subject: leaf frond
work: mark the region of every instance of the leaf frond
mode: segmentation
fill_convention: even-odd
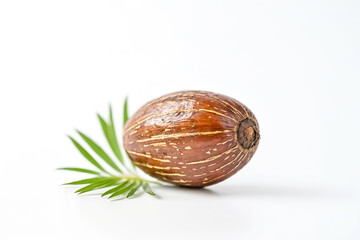
[[[110,104],[109,109],[109,117],[110,121],[109,126],[109,133],[111,141],[111,143],[113,146],[114,153],[120,162],[124,165],[123,155],[122,155],[117,138],[115,130],[115,127],[113,119],[112,108]]]
[[[63,184],[64,185],[79,185],[88,184],[101,180],[103,180],[107,177],[93,177],[95,178],[91,178],[75,181]]]
[[[136,184],[128,193],[126,197],[127,198],[129,198],[133,196],[138,189],[139,189],[142,184],[138,182],[137,184],[136,182]]]
[[[79,144],[76,140],[69,136],[70,140],[72,141],[75,146],[84,157],[91,163],[96,167],[103,172],[107,173],[107,172],[93,157]]]
[[[124,181],[126,182],[119,183],[121,184],[115,187],[110,189],[101,195],[102,197],[113,193],[123,188],[130,183],[127,182],[129,181]]]
[[[81,188],[74,192],[80,194],[95,190],[102,188],[103,188],[111,186],[117,182],[117,180],[115,179],[105,179],[103,180],[94,182],[82,188]]]
[[[135,182],[131,182],[129,185],[116,191],[110,195],[109,199],[120,195],[123,194],[125,194],[132,189],[132,187],[136,184]]]
[[[156,195],[152,190],[149,184],[150,183],[144,182],[142,185],[142,187],[144,191],[145,192],[151,195],[156,196]]]
[[[92,170],[82,168],[66,167],[64,168],[57,168],[57,170],[63,170],[72,171],[85,173],[97,175],[100,175],[100,173]]]
[[[89,148],[108,165],[117,172],[117,176],[110,173],[78,142],[70,136],[68,136],[69,138],[84,158],[100,171],[96,171],[84,168],[70,167],[59,168],[56,170],[63,170],[91,174],[95,176],[93,177],[66,183],[62,185],[73,185],[71,186],[85,185],[75,191],[75,193],[81,194],[98,190],[103,191],[102,197],[107,196],[111,199],[122,196],[120,199],[136,197],[135,193],[141,189],[152,196],[156,194],[151,190],[150,183],[159,183],[139,177],[137,173],[131,170],[130,165],[136,170],[136,166],[131,160],[125,161],[117,138],[111,104],[109,107],[109,119],[108,123],[101,115],[97,114],[103,133],[112,151],[112,157],[97,143],[92,139],[81,131],[77,131],[80,137],[85,141]],[[124,127],[129,118],[128,113],[128,98],[126,97],[124,102],[123,111],[123,127]],[[120,163],[113,161],[114,155]]]
[[[124,101],[123,112],[123,127],[125,127],[126,121],[127,123],[129,117],[128,116],[128,97],[126,97]]]
[[[128,120],[128,97],[126,97],[124,101],[123,110],[123,127],[124,129],[125,125]],[[131,161],[131,164],[134,170],[135,172],[137,168],[135,164]]]
[[[95,153],[99,156],[110,166],[115,170],[118,172],[122,173],[122,171],[120,169],[109,156],[103,149],[90,138],[83,133],[79,131],[77,131],[78,133],[90,147]]]
[[[104,120],[102,116],[98,114],[98,118],[100,122],[103,132],[106,138],[109,145],[117,159],[119,160],[122,165],[124,165],[124,162],[123,157],[120,150],[115,133],[114,127],[110,124],[109,124]],[[111,119],[112,117],[112,113],[110,113]]]

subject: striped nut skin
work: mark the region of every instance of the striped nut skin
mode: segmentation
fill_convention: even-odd
[[[124,129],[123,140],[125,149],[132,160],[138,167],[148,174],[158,179],[179,185],[194,187],[201,187],[214,184],[226,179],[234,174],[247,164],[255,152],[259,143],[259,126],[254,114],[245,106],[234,99],[223,95],[202,91],[183,91],[166,95],[149,102],[139,109],[127,122]]]

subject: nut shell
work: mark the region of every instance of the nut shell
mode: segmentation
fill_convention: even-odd
[[[126,123],[123,136],[124,148],[133,162],[146,173],[158,179],[175,184],[192,187],[201,187],[214,184],[226,179],[234,174],[247,164],[257,149],[260,137],[258,123],[253,113],[244,105],[232,98],[219,94],[202,91],[183,91],[166,95],[149,102],[139,109]]]

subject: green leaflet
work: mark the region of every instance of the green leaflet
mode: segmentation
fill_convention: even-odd
[[[126,182],[123,182],[119,185],[118,186],[111,189],[102,194],[102,197],[113,193],[117,191],[126,187],[132,183],[128,181],[124,181]]]
[[[115,170],[118,172],[122,173],[122,171],[120,169],[113,161],[105,152],[102,148],[86,135],[79,131],[77,131],[78,133],[85,141],[91,148],[94,152],[100,156],[105,162]]]
[[[79,189],[74,193],[78,193],[80,194],[91,191],[96,190],[98,189],[108,187],[113,185],[111,184],[114,184],[118,181],[115,179],[105,179],[101,181],[94,182],[80,189]]]
[[[109,199],[120,195],[123,194],[127,193],[130,189],[131,190],[136,183],[132,182],[131,184],[126,187],[120,189],[116,191],[111,195],[110,195]]]
[[[125,125],[128,119],[128,98],[126,97],[124,102],[123,113],[123,127],[125,127]]]
[[[156,195],[152,190],[150,186],[147,182],[144,182],[142,185],[143,190],[147,193],[151,195],[155,195],[154,196]]]
[[[78,185],[87,184],[103,180],[107,177],[95,177],[93,178],[85,179],[76,181],[63,184],[64,185]]]
[[[91,163],[96,167],[102,171],[104,172],[108,172],[90,155],[76,140],[75,140],[71,137],[69,135],[69,137],[73,143],[82,155]]]
[[[134,195],[136,191],[140,188],[141,184],[142,183],[136,183],[136,184],[128,193],[126,197],[127,198],[129,198]]]
[[[101,190],[105,192],[100,196],[106,196],[110,195],[108,199],[120,196],[126,196],[126,198],[131,198],[142,187],[143,191],[151,195],[155,195],[151,189],[149,183],[158,183],[141,178],[130,169],[130,163],[136,171],[136,166],[130,161],[124,161],[117,138],[111,106],[109,106],[109,122],[106,122],[99,114],[97,115],[104,135],[112,151],[112,156],[105,152],[102,147],[92,139],[80,131],[77,131],[80,136],[87,144],[104,162],[107,165],[116,171],[117,175],[114,175],[108,172],[81,144],[71,137],[69,137],[72,142],[82,155],[85,158],[100,171],[96,171],[84,168],[68,167],[62,168],[58,168],[58,170],[64,170],[85,173],[94,175],[94,177],[75,181],[63,184],[66,185],[86,185],[76,190],[76,193],[81,194],[97,190]],[[126,97],[124,102],[123,117],[123,124],[125,125],[128,119],[128,101]],[[115,155],[121,164],[119,165],[113,161]]]
[[[123,156],[122,155],[117,139],[115,130],[115,126],[113,120],[112,109],[110,105],[109,108],[109,116],[110,120],[109,129],[110,133],[109,135],[115,150],[114,152],[117,157],[122,164],[124,164]]]
[[[99,120],[102,127],[103,132],[113,152],[122,165],[124,165],[123,157],[120,150],[117,140],[115,132],[115,129],[113,124],[108,124],[99,114],[98,116]],[[110,111],[110,116],[112,120],[112,114]],[[111,108],[110,106],[110,110],[111,112]]]
[[[126,97],[124,102],[123,111],[124,109],[123,114],[123,127],[125,127],[125,125],[128,120],[128,98]],[[135,171],[136,171],[137,168],[135,164],[130,160],[132,166]]]
[[[72,171],[86,173],[98,175],[100,175],[100,173],[92,170],[81,168],[65,167],[67,168],[59,168],[56,170],[63,170]]]

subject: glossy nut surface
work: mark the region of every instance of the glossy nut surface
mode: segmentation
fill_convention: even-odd
[[[258,147],[260,136],[258,123],[253,113],[245,106],[233,98],[218,94],[202,91],[184,91],[169,94],[151,101],[143,106],[130,118],[125,126],[123,137],[124,147],[133,162],[146,173],[160,180],[180,185],[192,187],[201,187],[211,185],[224,180],[233,175],[248,163]]]

